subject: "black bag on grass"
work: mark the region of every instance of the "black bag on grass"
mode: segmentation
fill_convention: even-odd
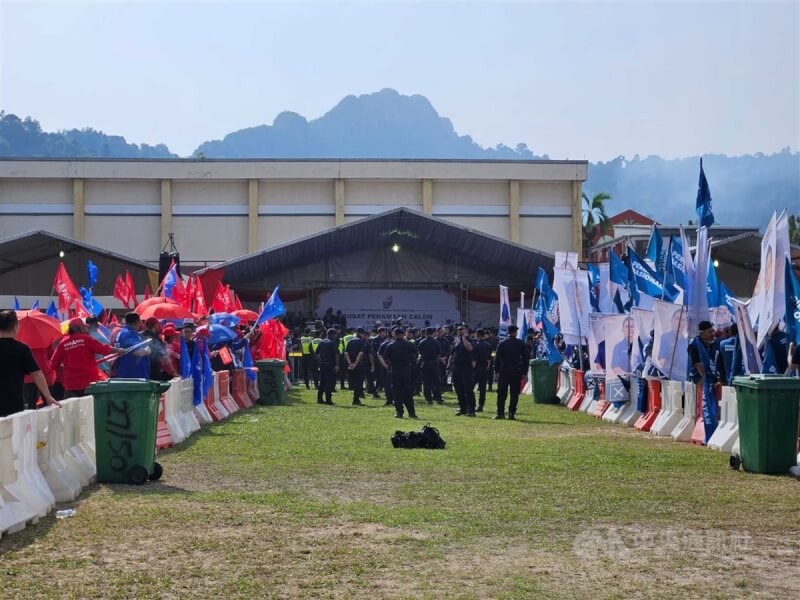
[[[411,449],[415,448],[434,449],[444,449],[446,444],[439,434],[438,430],[430,426],[430,424],[426,424],[420,432],[414,431],[410,432],[396,431],[391,438],[391,442],[394,448],[406,448]]]

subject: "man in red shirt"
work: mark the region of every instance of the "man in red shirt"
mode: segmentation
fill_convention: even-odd
[[[120,354],[124,351],[99,342],[89,335],[86,327],[80,319],[73,319],[69,324],[67,335],[61,340],[56,349],[51,360],[51,366],[54,371],[63,366],[63,385],[65,390],[64,399],[84,396],[86,389],[90,384],[103,378],[97,365],[95,354]]]

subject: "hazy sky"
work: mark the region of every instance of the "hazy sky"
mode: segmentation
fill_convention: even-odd
[[[469,134],[482,145],[527,143],[535,152],[557,158],[604,160],[623,154],[675,157],[708,153],[742,154],[800,148],[800,1],[616,2],[253,2],[45,2],[0,0],[0,109],[38,119],[45,130],[90,126],[137,143],[166,143],[172,151],[187,156],[203,141],[220,138],[233,130],[271,122],[280,111],[293,110],[311,119],[321,116],[345,95],[369,93],[390,86],[402,93],[426,95],[440,114],[450,118],[459,134]]]

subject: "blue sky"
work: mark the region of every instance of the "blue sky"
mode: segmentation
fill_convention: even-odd
[[[37,118],[46,130],[89,126],[126,137],[129,142],[165,143],[175,152],[188,156],[200,143],[235,130],[272,121],[280,111],[293,110],[311,119],[321,116],[345,95],[369,93],[389,86],[403,93],[426,95],[441,115],[449,117],[460,134],[468,134],[483,145],[527,143],[534,151],[556,158],[607,160],[620,155],[648,154],[676,157],[708,153],[742,154],[800,148],[800,5],[799,1],[617,2],[185,2],[41,2],[0,0],[0,109]]]

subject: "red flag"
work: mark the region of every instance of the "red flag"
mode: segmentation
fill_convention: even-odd
[[[234,294],[234,309],[237,310],[242,310],[243,306],[238,296],[239,295]]]
[[[203,289],[200,279],[195,277],[194,290],[194,313],[200,315],[204,315],[208,314],[208,307],[207,307]]]
[[[149,283],[147,283],[145,288],[144,295],[144,299],[146,300],[151,298],[152,297],[152,293],[150,288]]]
[[[195,282],[194,277],[190,275],[188,278],[185,288],[186,294],[186,298],[184,303],[184,307],[192,313],[192,309],[195,295],[194,292],[194,288]]]
[[[125,282],[128,288],[129,292],[129,296],[133,303],[134,308],[139,304],[138,299],[135,292],[135,288],[134,283],[132,277],[128,271],[126,271],[126,275]]]
[[[78,317],[90,316],[88,312],[82,304],[82,297],[77,288],[70,278],[63,263],[59,263],[53,284],[56,292],[59,298],[59,309],[63,312],[68,313],[73,302],[76,306],[75,312]]]
[[[123,279],[121,275],[118,275],[115,284],[113,293],[113,297],[119,299],[122,304],[128,309],[131,301],[130,295],[130,291],[126,283]]]
[[[179,304],[184,305],[187,299],[187,294],[185,286],[178,272],[175,264],[173,260],[159,288],[165,297],[169,297],[178,302]]]
[[[218,283],[211,306],[214,311],[218,313],[230,313],[233,309],[233,300],[232,302],[230,287],[226,285],[223,287],[221,283]]]
[[[119,323],[117,318],[115,314],[112,313],[110,321],[110,325],[111,325],[115,327],[119,326]]]

